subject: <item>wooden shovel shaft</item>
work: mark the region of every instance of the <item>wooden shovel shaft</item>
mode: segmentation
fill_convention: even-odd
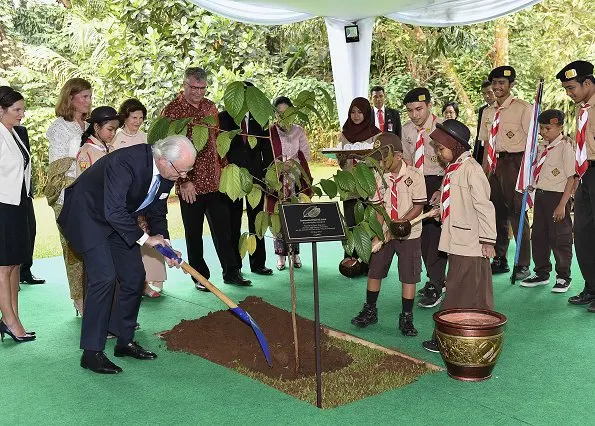
[[[184,261],[180,265],[182,269],[189,273],[193,277],[208,289],[212,293],[217,297],[230,308],[233,309],[239,306],[223,293],[208,280],[203,276],[194,268]]]
[[[426,218],[431,216],[434,212],[434,209],[431,210],[418,216],[410,221],[410,223],[412,226]]]

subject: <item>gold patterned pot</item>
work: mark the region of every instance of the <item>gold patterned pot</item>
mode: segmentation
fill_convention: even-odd
[[[441,355],[446,365],[449,376],[459,380],[472,381],[478,381],[490,378],[493,369],[502,350],[504,329],[507,319],[504,315],[494,311],[479,309],[448,309],[432,314],[436,326],[435,335]]]

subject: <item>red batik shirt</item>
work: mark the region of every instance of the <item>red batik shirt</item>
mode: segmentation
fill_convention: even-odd
[[[189,172],[187,178],[179,178],[176,183],[176,193],[179,193],[179,185],[192,180],[198,195],[219,191],[219,184],[222,166],[222,161],[217,152],[216,145],[217,131],[212,128],[209,131],[208,141],[204,148],[199,152],[196,158],[193,170]],[[176,120],[190,117],[194,118],[191,124],[200,124],[203,118],[210,116],[214,118],[218,122],[218,111],[216,105],[211,101],[205,98],[200,102],[198,108],[188,103],[181,92],[177,97],[164,108],[161,115]],[[192,129],[189,124],[187,135],[188,138],[192,139]]]

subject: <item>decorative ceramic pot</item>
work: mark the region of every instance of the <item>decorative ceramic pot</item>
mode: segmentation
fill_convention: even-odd
[[[493,369],[501,352],[503,343],[503,332],[507,319],[504,315],[494,311],[479,309],[448,309],[432,314],[436,326],[435,335],[441,355],[446,365],[449,376],[459,380],[472,381],[478,381],[490,378]]]

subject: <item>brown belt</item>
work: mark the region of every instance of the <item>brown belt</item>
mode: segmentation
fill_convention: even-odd
[[[510,152],[500,151],[502,152],[497,152],[496,155],[497,158],[505,158],[511,156],[515,156],[522,155],[525,153],[523,152]]]

